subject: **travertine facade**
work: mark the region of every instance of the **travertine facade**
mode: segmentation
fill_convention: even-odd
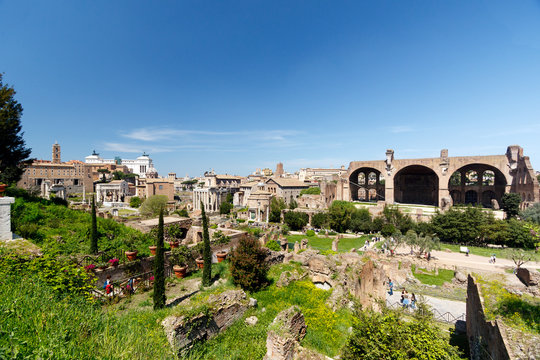
[[[303,182],[295,179],[275,178],[271,178],[266,181],[265,185],[266,191],[267,191],[275,196],[283,198],[287,206],[291,201],[293,199],[297,199],[300,194],[301,190],[309,188],[309,184]]]
[[[512,192],[522,195],[522,209],[540,201],[540,188],[528,156],[523,156],[523,149],[516,145],[507,147],[506,155],[449,157],[448,150],[442,150],[440,158],[406,159],[394,159],[394,150],[386,151],[386,160],[372,161],[354,161],[350,163],[347,174],[343,175],[338,184],[337,199],[351,201],[383,201],[388,204],[399,203],[422,204],[440,206],[456,203],[482,204],[486,207],[496,206],[504,193]]]

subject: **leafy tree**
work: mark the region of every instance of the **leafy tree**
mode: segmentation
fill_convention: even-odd
[[[142,204],[140,210],[141,214],[145,216],[155,216],[159,215],[160,211],[165,208],[167,203],[168,199],[166,195],[152,195],[145,200]]]
[[[130,207],[135,208],[136,208],[140,207],[142,202],[140,198],[141,197],[136,196],[132,196],[130,200]]]
[[[97,220],[96,213],[95,200],[94,196],[92,196],[91,217],[91,224],[90,245],[90,252],[94,254],[98,252],[98,239]]]
[[[268,266],[265,261],[266,255],[266,251],[261,248],[259,241],[249,236],[245,236],[240,239],[238,246],[231,252],[230,263],[230,269],[231,275],[235,284],[241,286],[243,290],[255,291],[266,285],[268,282],[267,278]]]
[[[323,212],[313,214],[311,223],[313,227],[320,229],[326,228],[329,224],[329,221],[328,214]]]
[[[286,205],[283,199],[278,197],[274,197],[271,199],[270,208],[269,221],[272,222],[276,223],[280,223],[281,221],[281,211],[285,209]]]
[[[394,225],[398,229],[403,233],[405,233],[414,227],[414,223],[412,219],[408,215],[404,214],[396,207],[385,205],[383,212],[383,216],[386,223]]]
[[[211,262],[212,256],[210,247],[210,243],[208,227],[208,220],[205,212],[204,205],[201,200],[202,217],[203,223],[203,255],[204,265],[203,269],[202,282],[203,286],[211,286]]]
[[[289,209],[292,210],[296,209],[297,207],[298,209],[298,204],[294,198],[292,197],[291,197],[289,205]]]
[[[300,212],[292,211],[290,211],[284,214],[284,222],[293,230],[300,230],[305,226],[306,226],[309,220],[309,218],[308,214]]]
[[[112,173],[113,179],[114,180],[122,180],[127,176],[121,171],[115,171]]]
[[[519,206],[521,202],[521,197],[519,194],[513,193],[505,193],[501,198],[501,207],[505,213],[507,218],[507,219],[514,218],[519,212]]]
[[[390,236],[395,233],[397,229],[396,228],[393,224],[387,223],[382,226],[381,233],[384,237],[386,237]]]
[[[158,231],[157,235],[156,248],[156,254],[154,260],[154,267],[153,271],[154,275],[154,287],[153,285],[154,292],[153,296],[154,310],[161,309],[165,307],[166,300],[165,287],[164,255],[164,231],[163,208],[159,214]]]
[[[372,228],[372,219],[368,209],[362,208],[364,209],[357,209],[352,212],[351,216],[350,229],[355,232],[370,232]]]
[[[350,225],[352,214],[356,209],[353,204],[345,201],[333,201],[329,209],[330,227],[334,230],[341,233],[345,231],[350,228]]]
[[[222,202],[220,206],[220,214],[229,214],[231,211],[233,207],[233,204],[228,202]]]
[[[526,223],[519,221],[515,219],[509,219],[508,222],[508,232],[506,244],[507,246],[514,247],[529,249],[534,249],[536,245],[536,238],[531,232]]]
[[[418,317],[405,321],[398,312],[386,310],[381,314],[371,311],[357,311],[357,315],[353,319],[353,331],[344,348],[341,359],[346,360],[354,360],[358,359],[369,360],[391,360],[414,359],[449,360],[456,360],[461,359],[458,349],[450,344],[441,331],[431,320]]]
[[[452,208],[444,213],[437,213],[431,220],[433,231],[441,241],[445,242],[460,243],[470,245],[477,245],[481,244],[481,226],[488,223],[488,217],[481,209],[471,206],[467,206],[464,210],[460,209]]]
[[[384,247],[390,251],[392,255],[394,255],[397,248],[404,244],[406,239],[405,238],[399,231],[396,231],[395,233],[390,236],[385,237],[384,246]]]
[[[513,250],[511,253],[510,257],[515,264],[518,269],[523,265],[533,259],[532,255],[522,250]]]
[[[535,222],[533,223],[540,224],[540,203],[536,203],[529,207],[520,213],[520,217],[525,220]]]
[[[440,243],[438,237],[432,237],[428,235],[418,234],[413,230],[409,230],[405,236],[405,241],[417,255],[421,256],[423,254],[431,251],[440,249]]]
[[[30,157],[31,149],[25,147],[25,143],[23,139],[24,132],[22,132],[21,118],[23,110],[22,106],[14,98],[15,90],[2,82],[2,74],[0,74],[0,171],[0,183],[12,184],[17,182],[21,177],[24,167],[28,165],[31,161]]]

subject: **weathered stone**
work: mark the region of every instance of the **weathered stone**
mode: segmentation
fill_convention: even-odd
[[[256,299],[252,298],[250,298],[249,301],[249,306],[252,307],[257,307],[258,301]]]
[[[335,239],[334,241],[333,239],[332,246],[332,251],[338,252],[338,249],[339,239]]]
[[[455,273],[455,279],[461,283],[463,283],[467,282],[467,275],[463,274],[463,273],[458,271],[458,272]]]
[[[301,240],[301,249],[307,249],[308,247],[308,239],[305,238]]]
[[[267,252],[266,256],[265,261],[268,265],[273,265],[283,263],[283,260],[285,256],[285,253],[281,252],[277,252],[269,249],[268,248],[264,248]]]
[[[288,242],[287,238],[283,237],[280,241],[281,250],[283,251],[287,251],[288,249]]]
[[[250,326],[253,326],[257,324],[258,322],[258,318],[255,316],[251,316],[245,319],[245,323]]]
[[[221,331],[227,328],[243,315],[249,307],[249,302],[244,291],[240,290],[229,290],[220,294],[210,295],[207,301],[207,307],[213,310],[206,312],[202,312],[189,318],[185,316],[170,316],[164,319],[162,323],[164,328],[169,342],[175,352],[177,352],[181,359],[183,355],[196,341],[206,340],[215,336]]]
[[[293,272],[285,271],[281,273],[280,277],[276,283],[277,288],[278,287],[285,287],[289,285],[289,284],[293,282],[301,279],[305,277],[307,275],[305,274],[299,274],[298,271],[294,270]]]
[[[299,341],[306,335],[306,327],[304,317],[300,310],[297,306],[293,306],[279,313],[269,327],[269,331],[267,337],[267,352],[264,358],[266,360],[293,360]]]
[[[298,253],[298,252],[300,249],[300,245],[297,240],[294,244],[294,252],[297,253]]]

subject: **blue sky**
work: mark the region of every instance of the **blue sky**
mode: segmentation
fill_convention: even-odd
[[[170,171],[197,176],[209,169],[242,175],[283,162],[286,171],[295,171],[301,167],[336,167],[357,160],[383,159],[386,148],[394,149],[396,158],[438,157],[441,149],[448,148],[450,156],[504,154],[508,145],[521,144],[536,169],[540,169],[540,1],[311,1],[67,1],[0,1],[0,72],[5,73],[3,80],[14,87],[24,108],[23,123],[27,145],[33,149],[32,156],[49,160],[53,141],[61,143],[63,160],[82,159],[95,149],[105,157],[134,158],[144,151],[150,153],[161,176]]]

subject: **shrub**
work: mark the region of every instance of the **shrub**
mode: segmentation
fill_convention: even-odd
[[[501,208],[506,213],[507,219],[514,218],[519,212],[519,206],[521,202],[521,196],[516,193],[505,193],[501,198]]]
[[[520,213],[521,218],[525,220],[533,222],[537,224],[540,224],[540,203],[535,203],[533,206],[529,207]]]
[[[231,255],[230,260],[230,269],[231,275],[235,284],[241,286],[244,290],[255,291],[266,285],[268,281],[267,278],[268,266],[265,261],[266,253],[261,247],[258,241],[251,237],[246,236],[241,238],[238,245]]]
[[[142,204],[140,210],[141,214],[145,216],[155,216],[159,215],[160,211],[165,208],[168,200],[167,196],[163,195],[152,195],[145,200]]]
[[[306,233],[307,236],[310,237],[315,236],[315,231],[311,230],[307,230]]]
[[[390,236],[396,232],[396,227],[392,224],[385,224],[382,226],[381,233],[382,235],[386,237]]]
[[[176,210],[174,213],[182,217],[189,217],[189,214],[186,208],[182,208],[184,209]]]
[[[300,212],[292,211],[290,211],[284,214],[284,222],[293,230],[300,230],[305,226],[306,226],[309,220],[309,218],[308,214]]]
[[[274,240],[269,240],[266,244],[265,246],[269,249],[275,251],[281,251],[281,247],[279,243],[278,245],[278,242]]]
[[[273,197],[270,204],[270,209],[269,220],[270,222],[279,223],[281,222],[281,211],[285,209],[286,205],[283,199],[281,198]]]
[[[405,322],[397,312],[386,310],[381,314],[370,311],[364,312],[358,310],[353,325],[353,331],[342,353],[342,359],[347,360],[359,359],[370,360],[404,359],[456,360],[461,358],[457,348],[450,345],[439,328],[427,319],[415,318]]]
[[[317,213],[312,216],[312,219],[311,224],[316,228],[320,229],[328,227],[329,223],[328,214],[323,212],[319,213]]]
[[[154,261],[153,273],[155,277],[154,286],[153,302],[154,306],[154,310],[161,309],[165,307],[166,298],[165,289],[165,281],[164,258],[164,229],[163,210],[162,208],[159,214],[159,219],[157,236],[156,247],[157,245]]]
[[[135,208],[137,208],[141,206],[142,202],[139,196],[133,196],[130,200],[130,207]]]

